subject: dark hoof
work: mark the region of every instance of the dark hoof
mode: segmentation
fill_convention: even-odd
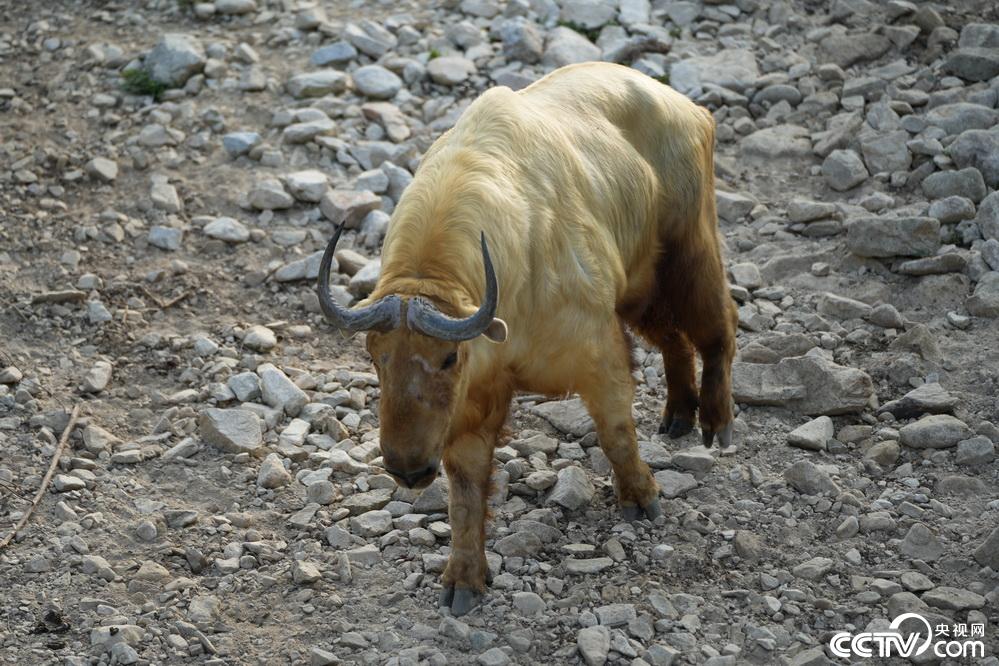
[[[482,595],[469,588],[460,587],[446,586],[442,591],[440,596],[439,605],[442,608],[450,608],[451,615],[455,617],[461,616],[466,614],[479,604]]]
[[[729,447],[732,443],[732,439],[733,425],[730,423],[721,430],[716,432],[706,429],[702,430],[702,439],[705,447],[711,447],[716,436],[721,447]]]
[[[662,512],[659,500],[656,498],[644,506],[633,505],[629,505],[621,507],[622,516],[627,522],[632,522],[646,518],[651,521],[660,516]]]
[[[673,419],[672,415],[664,415],[658,429],[658,434],[667,434],[672,424]]]
[[[693,420],[689,421],[678,417],[673,419],[668,431],[668,436],[672,439],[677,439],[689,433],[693,430]]]

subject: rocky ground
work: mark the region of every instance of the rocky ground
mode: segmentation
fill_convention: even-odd
[[[75,404],[84,415],[32,520],[0,554],[0,661],[11,664],[445,664],[828,664],[833,633],[883,628],[901,612],[917,611],[937,624],[983,625],[987,658],[957,662],[996,664],[999,637],[999,160],[999,10],[986,2],[690,0],[477,0],[392,3],[291,0],[49,0],[37,3],[0,0],[0,536],[28,510]],[[722,451],[700,448],[697,432],[674,442],[654,435],[665,393],[661,354],[639,347],[636,402],[642,451],[663,488],[665,516],[652,523],[620,523],[605,460],[577,401],[522,395],[512,418],[513,439],[499,451],[488,545],[493,587],[481,607],[457,620],[437,610],[438,576],[448,556],[445,478],[420,495],[399,489],[379,470],[378,387],[359,340],[336,336],[322,323],[313,289],[320,250],[339,220],[349,227],[338,258],[337,297],[349,303],[372,288],[388,217],[424,151],[478,93],[494,84],[519,88],[559,65],[593,59],[620,61],[669,83],[715,112],[719,209],[740,321],[735,445]]]

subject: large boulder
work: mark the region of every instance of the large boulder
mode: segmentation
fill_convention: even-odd
[[[734,363],[732,371],[732,392],[736,402],[745,404],[782,406],[807,415],[834,415],[860,412],[867,406],[874,394],[874,387],[870,376],[862,370],[837,365],[820,353],[812,351],[802,356],[785,358],[774,364]]]
[[[760,74],[756,58],[752,51],[741,49],[725,49],[713,55],[707,56],[696,56],[682,60],[671,65],[670,72],[670,84],[679,91],[693,97],[699,96],[707,85],[720,86],[738,92],[743,92],[752,86]]]
[[[163,35],[145,59],[144,64],[151,78],[159,83],[173,87],[183,86],[190,77],[202,71],[206,61],[204,49],[198,40],[190,35],[179,33],[168,33]]]

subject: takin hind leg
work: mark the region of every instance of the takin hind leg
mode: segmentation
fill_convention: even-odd
[[[635,387],[631,375],[631,351],[622,326],[615,326],[611,334],[612,340],[606,349],[601,349],[597,359],[592,359],[591,372],[579,392],[596,426],[600,446],[612,465],[615,492],[624,517],[631,522],[644,516],[652,520],[661,515],[657,484],[647,464],[639,458],[636,432],[631,410]]]
[[[674,439],[681,437],[692,431],[699,403],[696,377],[695,350],[684,333],[674,330],[669,330],[655,337],[656,343],[662,351],[666,377],[667,393],[667,400],[659,430],[659,434],[665,434]]]
[[[716,436],[721,446],[730,446],[732,437],[733,406],[731,387],[731,369],[736,350],[737,310],[728,290],[728,285],[716,249],[714,261],[706,257],[700,276],[689,283],[684,306],[677,312],[680,328],[696,348],[702,359],[702,371],[699,404],[699,419],[704,446],[711,447]]]

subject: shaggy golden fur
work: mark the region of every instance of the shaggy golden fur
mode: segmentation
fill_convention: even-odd
[[[705,436],[722,431],[731,421],[730,368],[735,346],[735,308],[728,295],[716,228],[713,173],[714,124],[710,113],[677,92],[628,67],[589,62],[559,69],[518,93],[502,87],[486,91],[428,151],[393,215],[383,249],[381,277],[371,299],[393,294],[431,297],[444,312],[465,317],[479,307],[484,289],[479,233],[485,231],[499,282],[498,316],[508,324],[508,338],[500,345],[481,338],[464,343],[441,342],[407,330],[368,334],[368,346],[382,377],[381,444],[384,456],[409,469],[443,460],[451,483],[452,556],[444,577],[444,585],[481,590],[485,582],[484,525],[487,482],[492,468],[492,449],[515,390],[555,394],[580,393],[595,421],[600,441],[614,468],[616,489],[622,507],[646,507],[656,500],[657,487],[647,465],[639,459],[631,410],[633,395],[629,348],[622,320],[663,350],[667,364],[668,399],[663,424],[675,435],[690,429],[698,407]],[[694,348],[703,356],[704,374],[699,395],[694,374]],[[455,365],[443,367],[452,353],[459,355]]]

